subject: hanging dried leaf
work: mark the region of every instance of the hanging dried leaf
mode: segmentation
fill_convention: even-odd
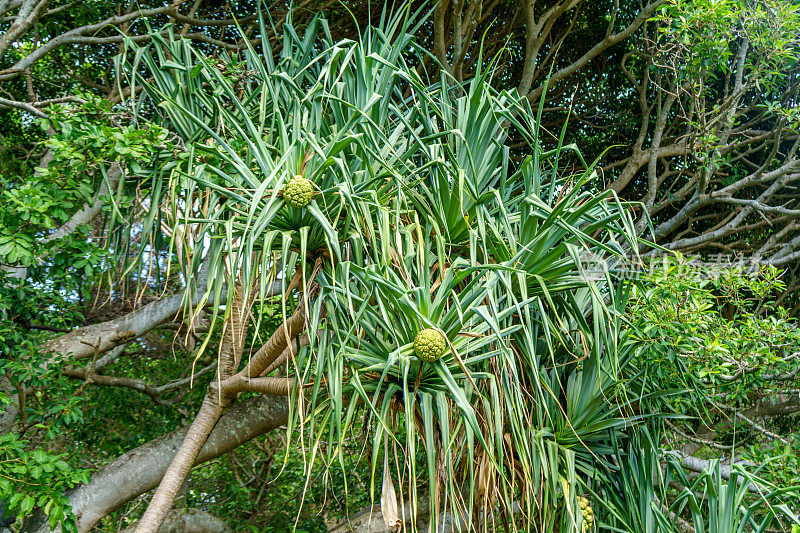
[[[388,455],[388,449],[385,448],[384,457],[384,470],[382,486],[381,503],[381,510],[386,526],[392,531],[397,531],[402,525],[402,520],[400,519],[396,495],[389,468]]]

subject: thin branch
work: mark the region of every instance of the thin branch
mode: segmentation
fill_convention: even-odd
[[[44,113],[33,105],[29,103],[12,100],[0,97],[0,108],[15,108],[23,110],[28,112],[35,116],[49,120],[49,116]]]
[[[711,400],[710,403],[722,411],[733,413],[735,417],[739,419],[756,430],[774,439],[778,440],[784,444],[788,444],[788,441],[784,438],[768,430],[764,427],[743,414],[737,409]]]
[[[119,387],[133,389],[149,396],[156,405],[167,406],[174,404],[176,400],[165,400],[162,396],[166,393],[171,392],[206,374],[216,367],[216,361],[188,377],[172,381],[160,386],[153,386],[141,379],[104,375],[82,368],[68,365],[62,370],[62,374],[68,377],[85,380],[95,385],[107,387]]]

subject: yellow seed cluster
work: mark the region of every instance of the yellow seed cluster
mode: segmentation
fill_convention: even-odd
[[[314,193],[314,188],[312,182],[303,176],[296,175],[287,182],[283,190],[283,197],[285,202],[289,205],[296,208],[302,208],[306,206],[310,203]]]
[[[582,524],[582,530],[584,533],[588,531],[592,526],[594,520],[593,511],[587,498],[579,496],[577,498],[583,519]]]
[[[445,352],[447,345],[444,336],[439,332],[433,329],[422,329],[416,336],[413,343],[415,355],[421,360],[427,362],[433,362],[439,359]]]

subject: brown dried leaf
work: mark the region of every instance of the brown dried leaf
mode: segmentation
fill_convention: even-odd
[[[389,468],[388,455],[388,450],[385,448],[384,459],[384,472],[382,485],[381,502],[381,510],[386,526],[392,531],[397,531],[402,525],[402,520],[400,519],[396,495]]]

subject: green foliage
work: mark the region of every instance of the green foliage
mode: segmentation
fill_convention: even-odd
[[[35,507],[41,508],[47,516],[50,527],[55,528],[59,523],[65,532],[77,531],[74,514],[72,515],[68,499],[64,495],[64,491],[80,483],[89,482],[89,470],[71,467],[65,460],[65,454],[54,454],[42,449],[31,449],[30,444],[12,433],[0,435],[0,499],[5,500],[7,512],[21,519],[28,515]]]
[[[740,95],[747,92],[752,100],[751,106],[767,110],[781,120],[782,127],[797,128],[800,122],[797,106],[787,99],[800,57],[800,45],[796,38],[800,28],[800,6],[795,2],[760,0],[670,0],[664,4],[655,18],[659,23],[658,34],[659,52],[653,68],[670,71],[697,101],[717,101],[713,110],[724,115],[724,121],[734,124],[748,120],[747,107],[740,114],[724,113],[727,96],[719,98],[718,80],[735,77],[739,80],[735,89]],[[694,123],[699,138],[696,143],[701,152],[709,152],[722,147],[722,140],[717,137],[712,126]]]
[[[342,440],[366,409],[374,487],[383,461],[383,487],[399,478],[414,502],[426,485],[431,509],[476,516],[477,508],[493,514],[492,501],[507,510],[514,501],[535,502],[538,530],[579,527],[577,490],[582,474],[609,465],[616,447],[612,436],[642,422],[646,404],[700,417],[710,408],[698,398],[710,386],[721,402],[737,402],[754,386],[752,380],[791,364],[781,351],[797,342],[797,329],[783,317],[765,315],[769,292],[781,286],[774,269],[753,278],[730,272],[712,283],[677,271],[676,264],[655,272],[628,302],[630,285],[610,271],[595,279],[584,272],[579,250],[610,258],[635,248],[635,235],[623,205],[610,194],[591,190],[592,166],[571,175],[563,164],[571,154],[583,164],[577,147],[561,145],[548,152],[538,142],[536,116],[523,100],[490,89],[486,72],[465,86],[426,85],[403,60],[403,52],[414,54],[414,38],[400,31],[392,44],[381,30],[370,30],[360,42],[331,42],[321,21],[301,37],[288,30],[278,60],[245,54],[251,77],[230,79],[222,74],[233,69],[213,63],[182,41],[163,39],[153,48],[130,47],[135,64],[146,65],[155,82],[137,77],[160,116],[203,158],[175,168],[173,197],[209,196],[214,209],[176,217],[176,235],[184,219],[191,218],[211,243],[211,268],[218,280],[231,259],[251,281],[268,276],[250,256],[278,257],[278,270],[313,277],[320,291],[309,315],[310,331],[327,330],[296,356],[296,379],[308,386],[306,416],[294,416],[291,427],[326,451],[325,464],[342,464]],[[303,214],[286,208],[278,193],[288,179],[302,172],[320,189]],[[452,347],[441,359],[422,366],[413,356],[416,333],[438,327]],[[524,139],[529,156],[510,163],[508,138]],[[715,312],[717,291],[740,313],[732,319]],[[389,456],[405,457],[403,469],[391,472]],[[462,495],[454,479],[468,480],[469,495]],[[697,395],[675,396],[682,389],[696,390]],[[738,370],[747,380],[726,379]],[[286,317],[296,308],[283,302]]]
[[[90,94],[81,94],[80,104],[67,104],[51,108],[51,121],[41,120],[43,130],[56,130],[45,145],[52,154],[52,161],[31,175],[28,171],[5,173],[0,178],[0,262],[30,267],[42,264],[53,265],[60,273],[69,267],[73,274],[90,277],[105,256],[103,243],[92,242],[89,226],[81,227],[66,239],[42,245],[42,237],[65,222],[78,210],[95,201],[93,195],[108,178],[107,173],[112,163],[118,163],[126,174],[136,174],[140,169],[140,162],[148,159],[154,150],[165,146],[166,132],[154,127],[142,127],[127,120],[124,110]],[[125,179],[120,186],[108,192],[108,198],[97,198],[105,203],[106,218],[111,225],[123,218],[122,213],[130,210],[135,198],[125,187]]]
[[[638,533],[671,532],[675,531],[674,524],[665,514],[661,503],[667,501],[664,481],[660,464],[658,436],[654,438],[649,431],[643,430],[633,434],[627,445],[619,441],[615,454],[617,467],[609,472],[596,472],[596,485],[593,491],[594,500],[598,502],[596,513],[600,516],[601,528],[611,531]]]
[[[782,445],[775,445],[771,443],[765,443],[755,442],[743,448],[743,456],[753,463],[759,465],[759,474],[774,485],[778,487],[785,487],[789,486],[796,487],[800,486],[800,443],[794,437],[789,443]]]
[[[762,422],[763,427],[731,414],[770,398],[795,391],[799,380],[795,373],[800,355],[800,334],[797,321],[788,317],[785,310],[774,304],[774,295],[782,290],[781,273],[769,266],[753,271],[689,261],[678,255],[647,271],[630,299],[627,313],[634,324],[638,346],[636,368],[640,368],[653,390],[684,390],[680,395],[657,396],[640,408],[681,415],[673,421],[680,433],[660,439],[641,434],[628,445],[625,467],[599,490],[608,504],[607,523],[623,531],[673,531],[667,510],[682,516],[699,531],[762,531],[778,520],[786,524],[797,512],[791,508],[798,499],[797,452],[797,427],[791,418],[775,417]],[[668,454],[671,476],[654,488],[643,481],[658,476],[659,449],[677,445],[686,439],[688,445],[696,444],[696,455],[713,457],[719,453],[713,446],[720,446],[750,461],[756,467],[734,466],[730,479],[720,477],[721,466],[715,462],[695,479],[685,472],[678,459]],[[715,442],[693,440],[692,433],[701,428],[714,428]],[[667,491],[670,479],[684,488],[676,494]],[[781,435],[789,440],[784,444],[776,444]]]
[[[76,306],[68,302],[55,291],[44,291],[30,284],[13,282],[0,272],[0,355],[0,373],[19,386],[34,389],[50,389],[45,401],[37,401],[34,395],[23,413],[27,422],[45,430],[51,437],[70,425],[81,420],[80,399],[72,396],[68,380],[61,376],[57,368],[51,366],[47,372],[42,372],[43,364],[49,356],[40,352],[39,346],[50,334],[45,329],[68,329],[80,321],[82,317]],[[56,278],[50,281],[57,287],[60,280]],[[66,282],[61,287],[70,285]]]
[[[680,413],[698,416],[709,406],[700,399],[712,390],[722,402],[746,401],[751,392],[774,384],[763,378],[793,370],[800,350],[800,332],[796,321],[786,316],[786,311],[774,305],[773,294],[783,287],[776,268],[767,267],[751,274],[738,269],[704,269],[678,258],[678,261],[664,261],[663,268],[655,268],[647,274],[643,288],[637,291],[630,304],[629,313],[636,321],[643,346],[641,364],[663,388],[685,388],[697,391],[700,395],[673,398],[674,406]]]
[[[69,328],[82,318],[79,312],[54,291],[44,291],[27,283],[11,282],[0,272],[0,374],[21,390],[27,391],[27,399],[19,416],[20,422],[30,434],[40,436],[51,442],[68,429],[83,421],[83,399],[73,396],[74,388],[52,365],[46,373],[41,370],[48,355],[40,352],[38,346],[50,333],[36,327],[43,323],[52,328]],[[63,491],[81,483],[88,482],[88,470],[68,465],[69,458],[64,453],[55,453],[39,438],[22,438],[13,432],[0,435],[0,499],[7,502],[7,511],[21,519],[28,515],[34,507],[42,508],[52,528],[60,523],[65,531],[75,531],[74,517]],[[12,399],[0,391],[0,403],[4,410]],[[57,285],[58,278],[49,281]]]
[[[661,9],[656,19],[663,24],[659,29],[661,39],[678,43],[685,54],[680,56],[688,69],[682,74],[687,77],[701,75],[718,71],[728,73],[735,69],[739,59],[732,57],[731,43],[740,39],[747,42],[751,49],[747,60],[750,73],[759,77],[757,86],[768,91],[786,76],[786,71],[796,64],[800,51],[796,38],[797,32],[800,27],[800,6],[792,2],[725,0],[669,0]]]

